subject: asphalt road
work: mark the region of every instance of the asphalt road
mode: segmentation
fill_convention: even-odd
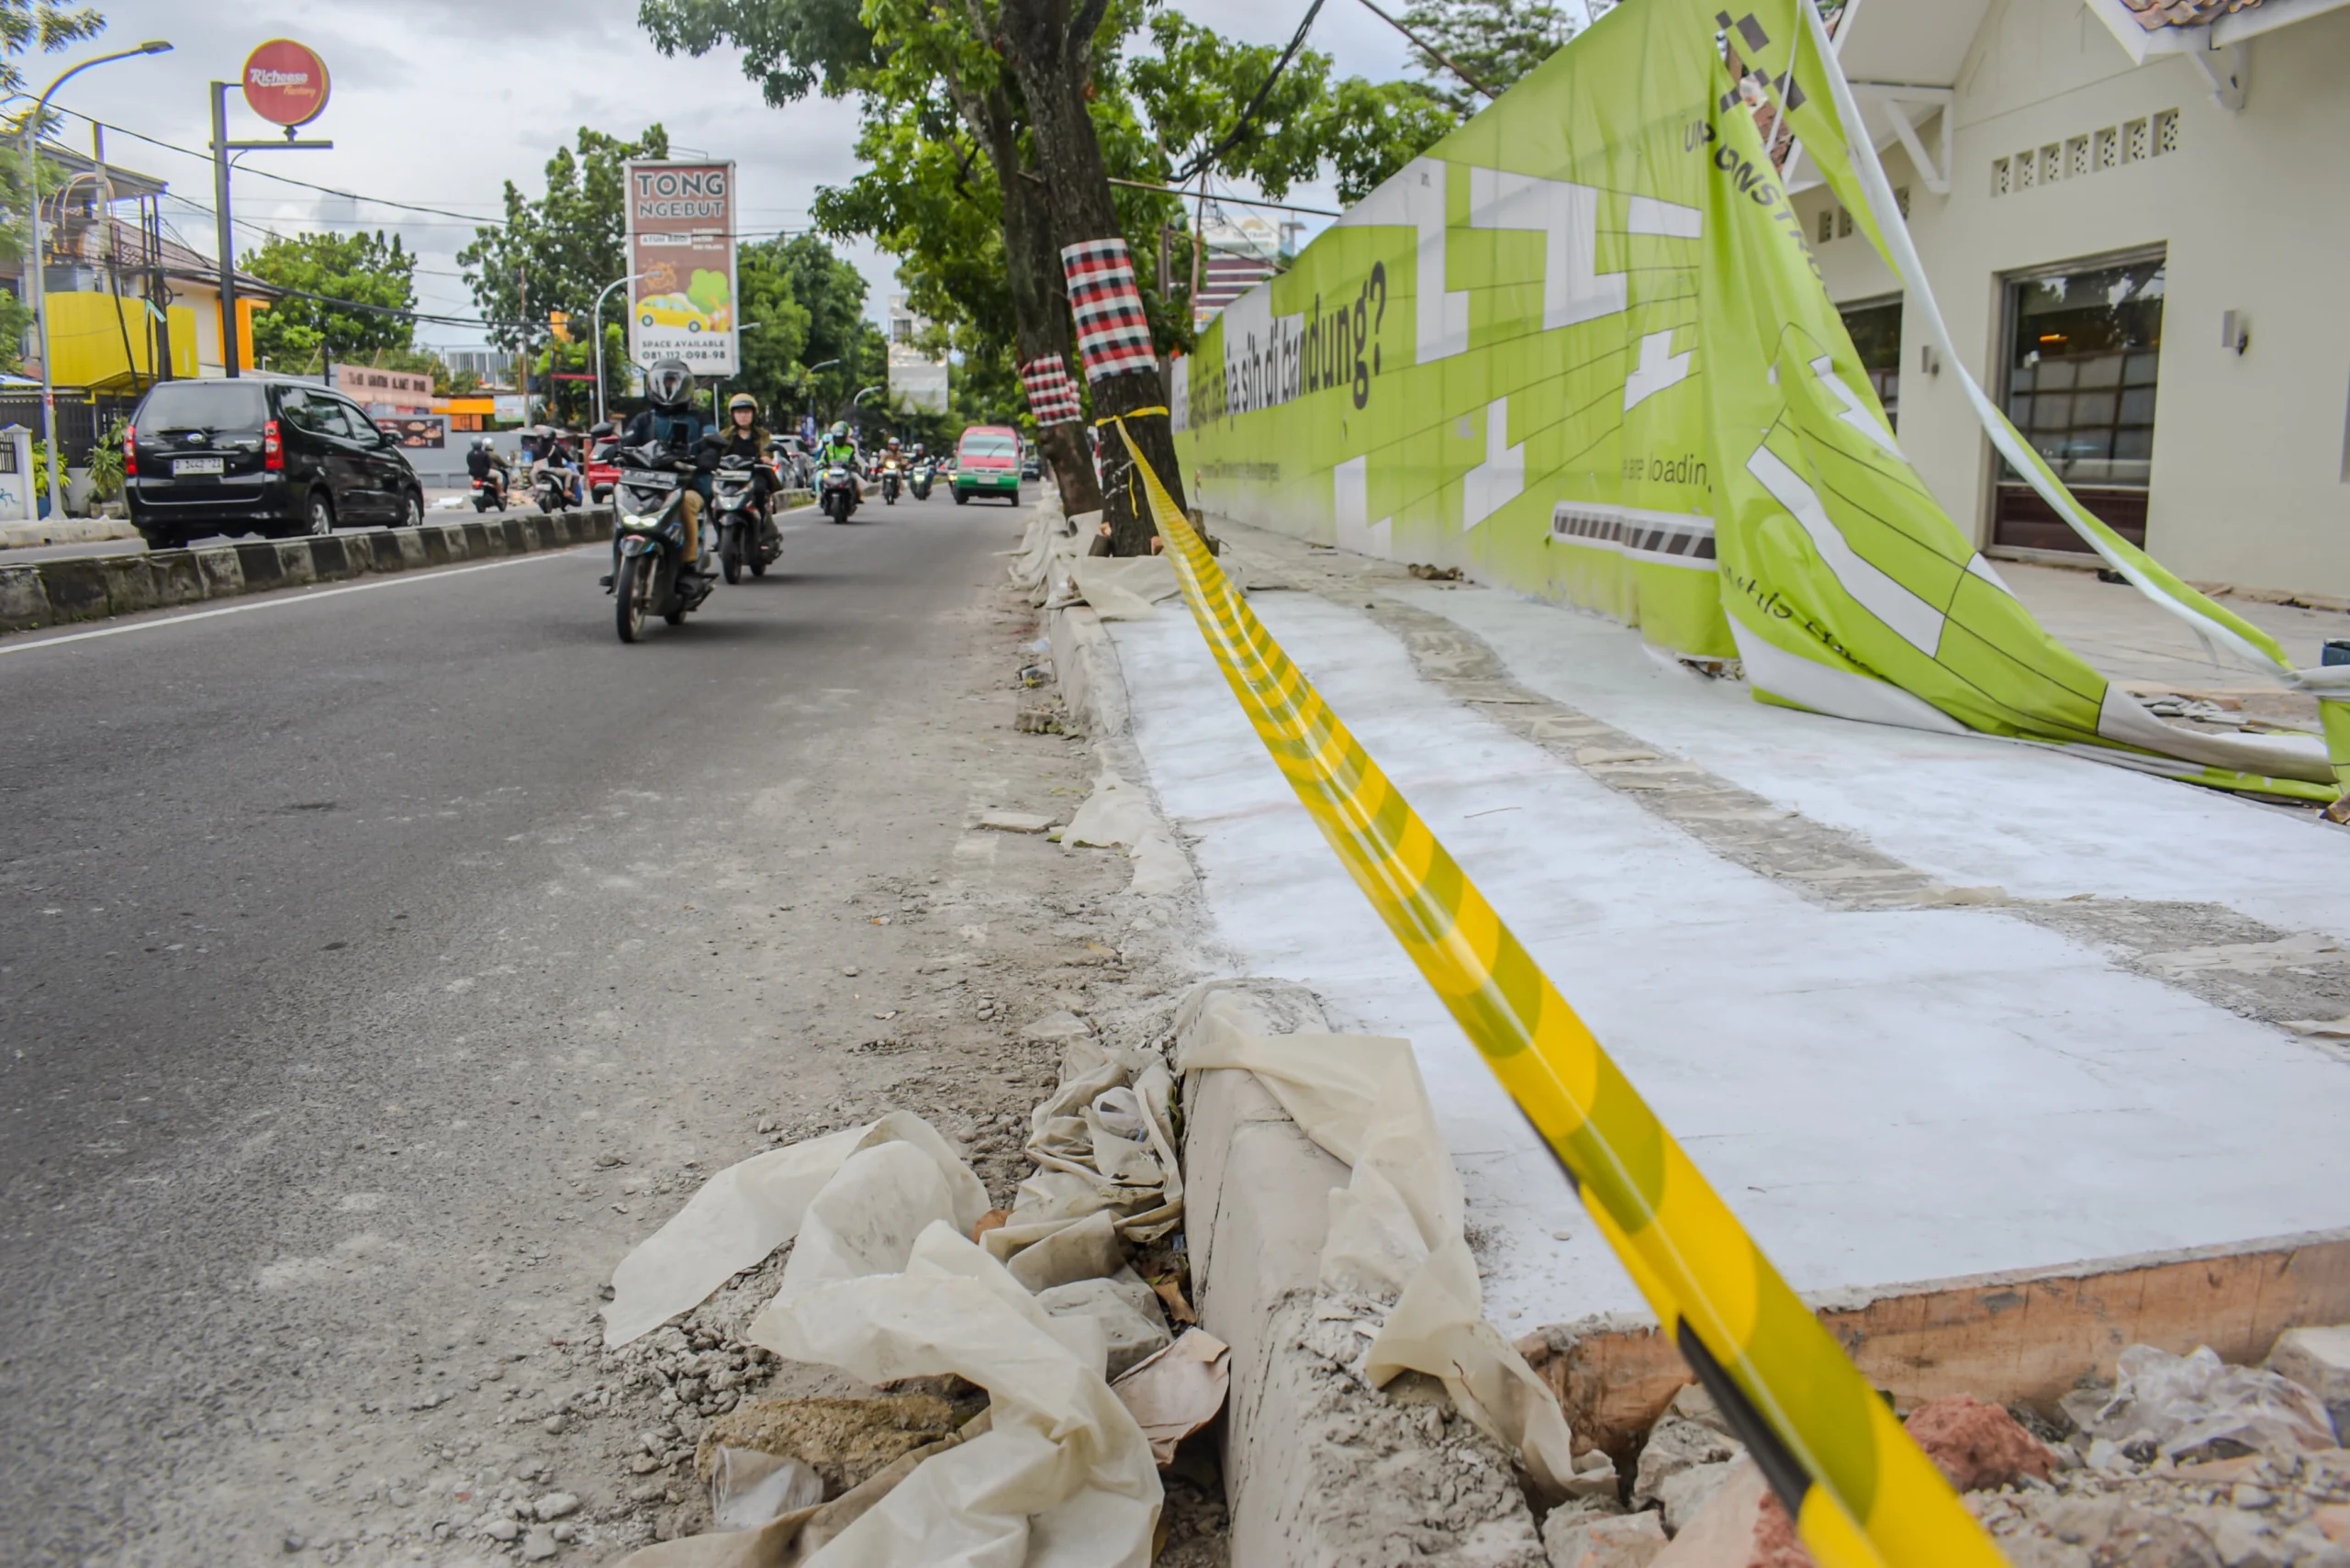
[[[120,621],[66,637],[0,639],[0,1562],[258,1562],[360,1489],[408,1435],[378,1428],[451,1367],[581,1330],[576,1288],[532,1283],[558,1267],[591,1282],[645,1222],[589,1163],[601,1148],[649,1173],[724,1153],[703,1136],[771,1085],[782,1002],[815,983],[766,932],[847,872],[951,853],[968,787],[948,768],[906,760],[946,699],[941,671],[969,653],[978,597],[999,575],[1020,516],[937,500],[794,527],[776,574],[717,592],[687,626],[618,644],[599,548],[243,601],[237,614]],[[829,1069],[796,1062],[789,1097],[822,1103]]]

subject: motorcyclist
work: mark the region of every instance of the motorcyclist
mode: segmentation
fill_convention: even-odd
[[[682,498],[684,512],[683,569],[705,577],[713,576],[701,566],[701,513],[711,493],[711,471],[715,468],[721,447],[714,431],[709,430],[694,408],[695,385],[692,370],[683,362],[672,357],[656,361],[646,373],[648,406],[632,417],[619,437],[621,445],[631,447],[657,443],[674,455],[693,459],[697,470]],[[615,573],[601,585],[610,588],[617,573],[618,541],[615,537]]]
[[[717,435],[722,443],[720,455],[747,458],[755,464],[752,479],[753,499],[761,515],[763,533],[771,539],[775,528],[768,499],[777,484],[772,451],[774,437],[760,422],[761,410],[755,398],[747,392],[737,392],[729,400],[726,424]]]
[[[541,455],[533,465],[532,476],[534,481],[542,473],[554,472],[574,506],[581,504],[580,473],[561,433],[550,428],[543,432],[543,448]]]
[[[838,421],[832,427],[824,442],[819,459],[825,465],[843,465],[856,471],[860,470],[860,455],[845,421]]]
[[[467,472],[474,482],[489,486],[493,489],[495,504],[503,506],[509,477],[509,465],[504,456],[496,450],[489,438],[485,434],[476,439],[466,457]]]

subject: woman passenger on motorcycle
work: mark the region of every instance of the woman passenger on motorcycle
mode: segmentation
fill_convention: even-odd
[[[755,499],[764,512],[776,482],[770,451],[775,438],[759,423],[760,409],[756,398],[747,392],[737,392],[729,401],[726,423],[720,433],[723,444],[722,455],[747,458],[755,463],[753,487]]]

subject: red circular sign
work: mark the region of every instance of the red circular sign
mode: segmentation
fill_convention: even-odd
[[[244,65],[243,94],[252,111],[274,123],[291,128],[310,122],[324,111],[329,98],[330,76],[322,59],[307,46],[284,39],[267,41],[252,52]]]

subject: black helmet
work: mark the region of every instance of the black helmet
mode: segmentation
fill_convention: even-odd
[[[653,404],[666,410],[689,406],[694,389],[693,373],[683,361],[674,358],[665,358],[655,362],[649,369],[646,377],[647,394]]]

